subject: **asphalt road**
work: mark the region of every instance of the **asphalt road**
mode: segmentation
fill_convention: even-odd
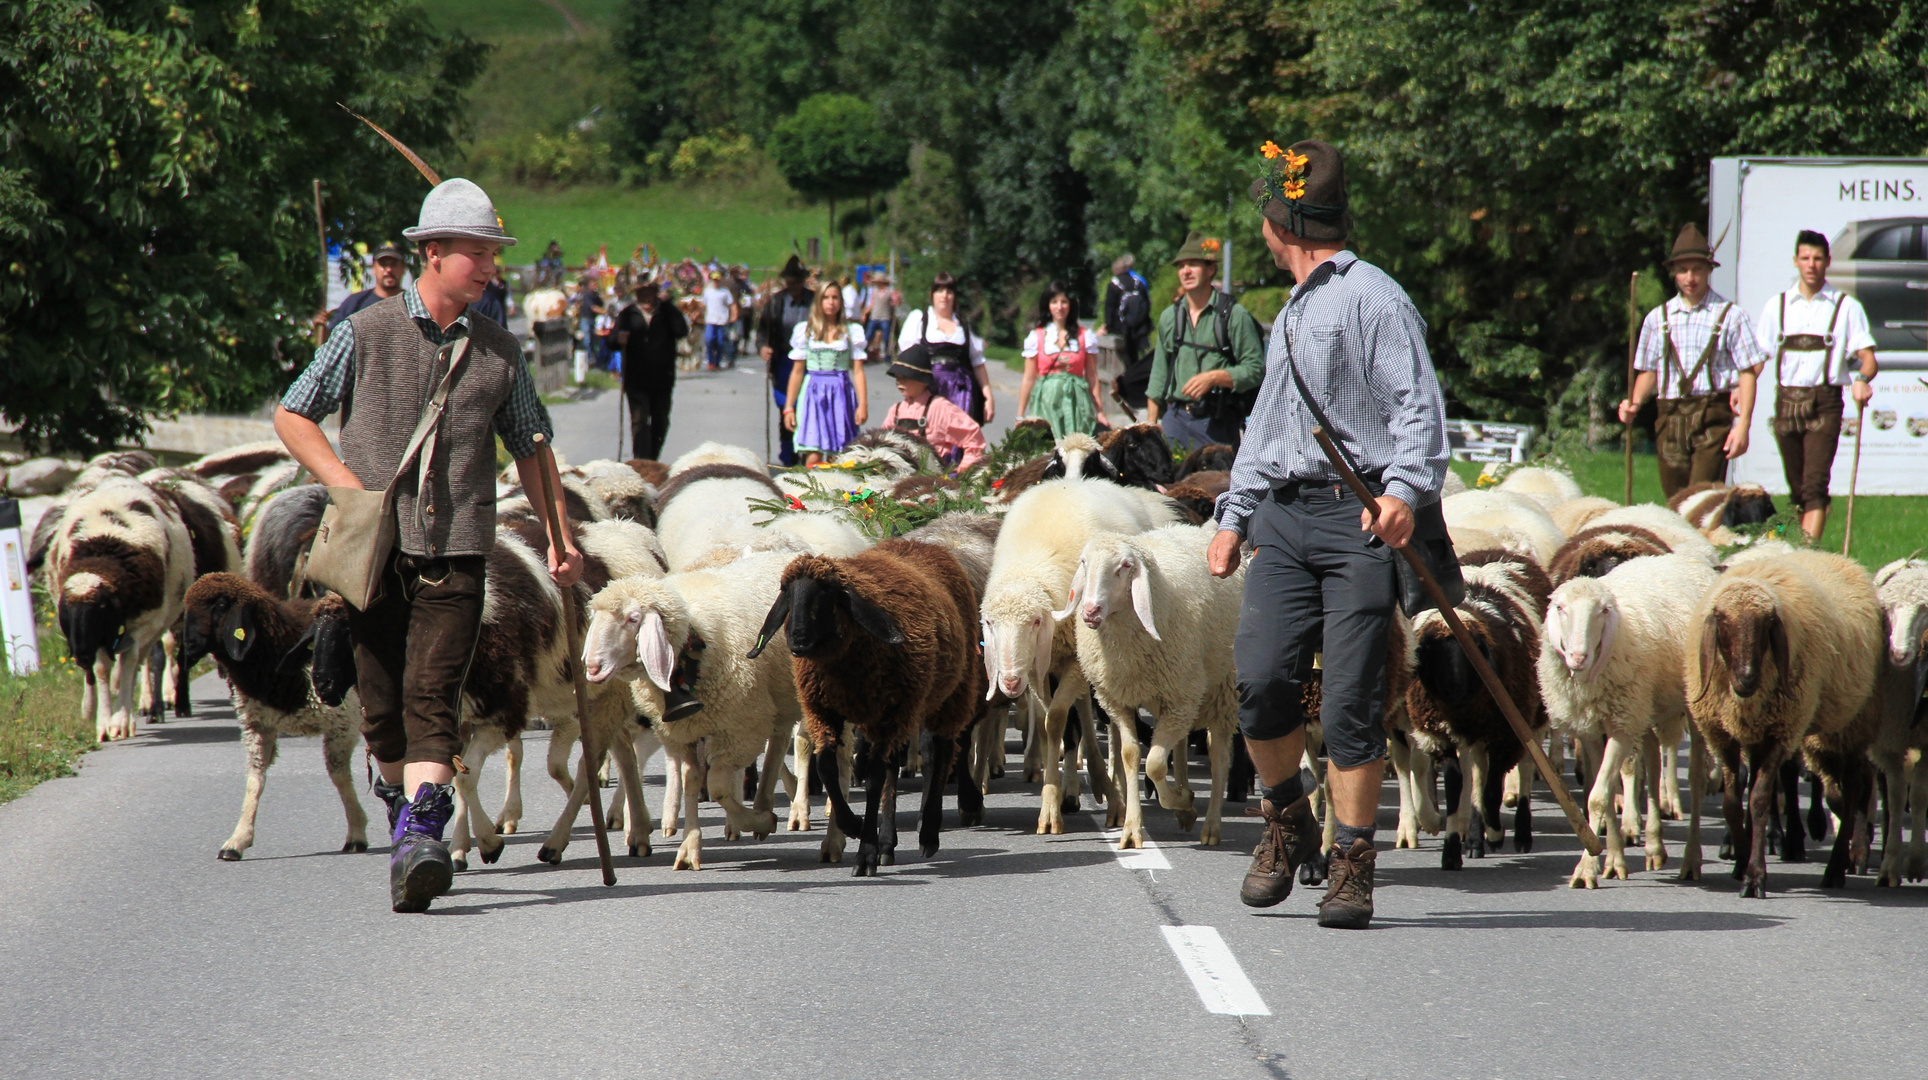
[[[1117,857],[1089,798],[1061,836],[1035,836],[1036,789],[1010,776],[993,784],[983,827],[947,830],[938,856],[925,861],[913,843],[918,781],[903,784],[900,861],[872,880],[818,860],[821,830],[725,843],[716,806],[704,806],[705,870],[671,872],[673,840],[645,860],[618,859],[618,885],[601,886],[585,819],[558,869],[533,857],[563,799],[541,770],[545,733],[529,736],[525,824],[499,863],[466,873],[427,916],[388,912],[385,849],[339,854],[345,827],[314,738],[285,738],[261,805],[257,843],[238,864],[215,860],[242,801],[243,751],[218,678],[195,684],[201,713],[87,755],[77,777],[48,782],[0,812],[0,1077],[66,1078],[277,1077],[1096,1077],[1913,1077],[1928,971],[1928,888],[1877,891],[1864,875],[1836,894],[1815,889],[1820,864],[1771,865],[1769,899],[1743,902],[1717,862],[1703,884],[1675,884],[1668,869],[1588,893],[1564,887],[1578,848],[1544,799],[1536,850],[1440,871],[1438,844],[1380,855],[1376,922],[1363,934],[1318,929],[1310,889],[1261,914],[1240,907],[1234,895],[1258,829],[1232,805],[1221,848],[1198,847],[1153,802],[1145,815],[1156,849]],[[740,440],[756,376],[741,372],[688,380],[670,454],[706,435]],[[606,399],[557,409],[564,438],[589,430],[575,415]],[[484,804],[501,799],[501,759],[484,767]],[[646,767],[650,805],[661,807],[661,758]],[[1677,855],[1685,828],[1667,830]]]

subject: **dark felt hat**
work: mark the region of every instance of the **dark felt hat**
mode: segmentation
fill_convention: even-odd
[[[793,254],[784,265],[779,274],[781,278],[788,280],[804,280],[810,275],[801,263],[797,256]]]
[[[1321,140],[1304,140],[1282,151],[1272,142],[1266,143],[1264,173],[1251,184],[1250,194],[1263,216],[1287,231],[1307,240],[1344,241],[1349,233],[1350,221],[1343,160],[1339,149]]]
[[[1220,260],[1222,249],[1221,242],[1215,238],[1209,238],[1196,231],[1191,231],[1183,244],[1170,262],[1175,266],[1186,261],[1201,261],[1214,265]]]
[[[920,381],[935,388],[935,378],[925,359],[925,350],[919,345],[914,345],[903,350],[887,370],[887,374],[893,378],[902,378]]]
[[[1713,258],[1713,253],[1704,235],[1696,224],[1690,223],[1682,228],[1675,241],[1670,256],[1663,264],[1671,267],[1682,261],[1698,259],[1708,262],[1712,266],[1720,266]]]

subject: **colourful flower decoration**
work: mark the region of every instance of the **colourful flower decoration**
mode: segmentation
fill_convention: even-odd
[[[1270,140],[1267,140],[1260,149],[1265,159],[1270,160],[1277,158],[1287,153]]]
[[[1294,150],[1279,148],[1275,142],[1268,140],[1259,148],[1264,161],[1261,174],[1262,191],[1255,202],[1262,212],[1266,203],[1274,199],[1295,202],[1304,197],[1309,156]]]
[[[1221,249],[1221,245],[1219,240],[1214,238],[1201,239],[1200,245],[1201,249],[1209,253],[1217,254]]]
[[[785,497],[787,503],[792,510],[801,511],[807,510],[805,506],[795,495],[786,494]]]
[[[1305,180],[1287,180],[1282,186],[1284,197],[1290,200],[1296,200],[1303,197],[1305,189]]]

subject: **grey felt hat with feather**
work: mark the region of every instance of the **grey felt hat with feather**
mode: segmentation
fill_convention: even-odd
[[[417,225],[403,230],[404,237],[419,243],[432,239],[458,237],[476,239],[507,246],[516,245],[517,239],[507,235],[488,196],[478,185],[464,178],[452,178],[436,185],[424,199]]]

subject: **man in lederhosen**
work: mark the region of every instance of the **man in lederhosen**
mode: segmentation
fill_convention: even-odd
[[[1639,408],[1659,389],[1655,434],[1659,477],[1666,497],[1693,483],[1725,480],[1727,462],[1746,452],[1758,376],[1766,359],[1744,310],[1709,290],[1709,275],[1717,264],[1701,230],[1691,223],[1681,229],[1668,261],[1679,295],[1649,313],[1643,323],[1635,363],[1637,375],[1629,396],[1618,405],[1621,423],[1631,423]]]
[[[1282,151],[1269,141],[1263,149],[1269,164],[1251,192],[1263,215],[1263,235],[1276,263],[1298,282],[1272,326],[1258,398],[1216,515],[1218,530],[1208,549],[1208,569],[1220,578],[1237,570],[1242,539],[1252,546],[1235,645],[1240,727],[1262,784],[1266,828],[1238,894],[1245,905],[1270,908],[1289,897],[1296,867],[1317,855],[1322,835],[1299,779],[1307,721],[1301,697],[1316,651],[1323,651],[1322,719],[1336,832],[1327,895],[1318,903],[1321,927],[1365,929],[1373,915],[1374,834],[1388,743],[1383,721],[1389,624],[1397,604],[1393,551],[1413,536],[1416,511],[1439,500],[1448,454],[1442,394],[1426,346],[1426,324],[1394,279],[1346,249],[1350,220],[1340,151],[1325,142],[1307,140]],[[1376,519],[1338,476],[1311,433],[1322,411],[1334,436],[1376,495]]]
[[[1830,502],[1829,486],[1843,421],[1843,385],[1849,385],[1857,407],[1865,407],[1872,397],[1871,381],[1879,371],[1866,314],[1858,300],[1833,288],[1825,279],[1831,260],[1828,239],[1818,232],[1803,230],[1798,234],[1794,263],[1799,275],[1798,283],[1767,302],[1760,317],[1759,344],[1775,356],[1776,391],[1773,427],[1792,501],[1800,509],[1802,533],[1812,542],[1821,536]]]
[[[498,250],[517,241],[503,232],[487,194],[471,181],[455,178],[438,185],[422,204],[418,225],[403,232],[420,246],[422,275],[396,295],[357,311],[340,325],[283,397],[274,419],[275,430],[292,455],[320,482],[337,488],[396,489],[397,539],[375,600],[349,617],[365,741],[381,775],[375,791],[389,806],[391,833],[391,905],[395,912],[422,912],[449,887],[454,869],[442,834],[451,816],[461,694],[481,631],[488,555],[496,543],[496,437],[514,458],[523,487],[534,498],[542,489],[534,435],[554,432],[514,335],[472,308],[490,283]],[[440,425],[405,472],[398,476],[411,436],[433,393],[446,377],[450,387]],[[579,580],[584,561],[571,540],[548,552],[549,574],[563,588]],[[318,423],[339,407],[342,413],[339,457]],[[562,492],[552,464],[548,471],[551,489]],[[567,511],[558,499],[556,510],[567,532]]]

